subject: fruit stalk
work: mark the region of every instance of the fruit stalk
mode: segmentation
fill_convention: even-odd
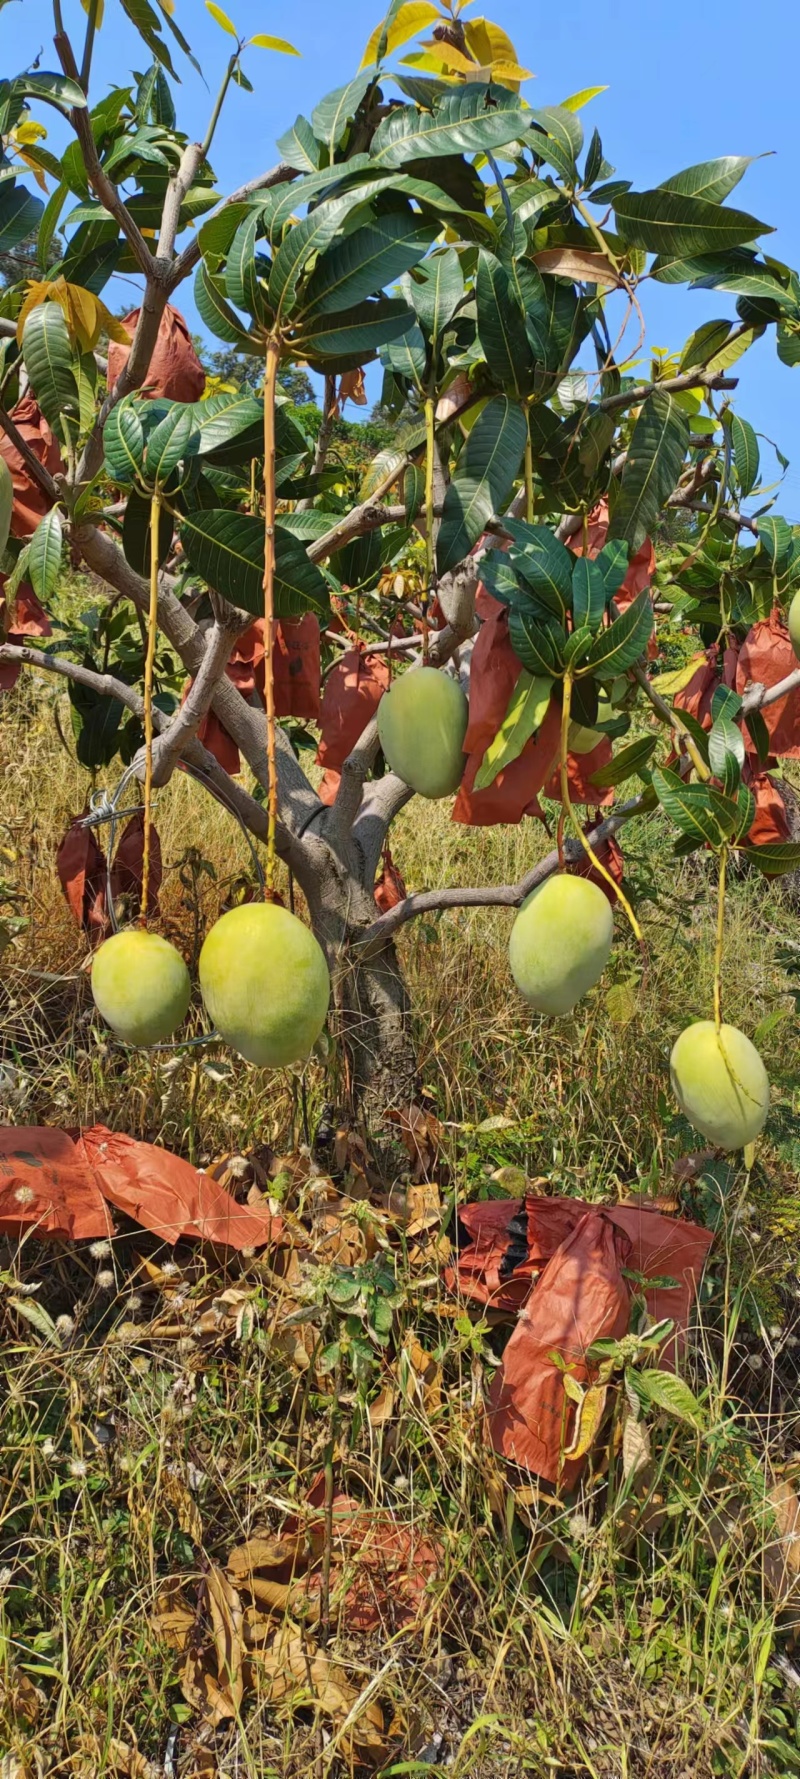
[[[434,484],[435,462],[435,398],[428,396],[425,403],[426,455],[425,496],[426,536],[426,583],[422,598],[423,652],[423,664],[427,664],[429,657],[429,630],[428,617],[431,595],[434,588],[435,570],[434,541]]]
[[[527,407],[525,411],[526,423],[526,433],[524,463],[524,476],[526,496],[526,520],[527,524],[533,524],[535,511],[533,472],[533,459],[532,440],[530,426],[530,411]]]
[[[268,786],[268,830],[265,881],[268,900],[274,897],[275,857],[277,817],[276,719],[273,668],[275,544],[275,519],[276,497],[275,472],[275,399],[280,353],[280,341],[272,334],[266,342],[264,396],[264,600],[265,693],[266,697]]]
[[[560,779],[562,802],[574,832],[592,866],[609,886],[625,912],[632,930],[640,946],[644,946],[643,933],[632,908],[623,891],[595,854],[583,829],[575,814],[569,791],[568,764],[572,677],[568,672],[564,677],[563,688],[560,757]]]
[[[153,748],[153,720],[152,713],[154,668],[157,634],[158,568],[161,495],[157,488],[151,495],[150,512],[150,578],[147,641],[144,682],[145,770],[144,799],[144,826],[141,905],[140,919],[142,926],[147,924],[150,873]]]
[[[714,971],[714,1017],[717,1034],[720,1035],[722,1024],[722,986],[721,981],[724,941],[724,922],[728,848],[727,844],[722,844],[719,853],[719,862],[716,935]]]

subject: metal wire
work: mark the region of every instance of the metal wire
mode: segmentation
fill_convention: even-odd
[[[144,810],[144,804],[139,804],[120,809],[120,801],[129,783],[138,774],[135,762],[125,770],[111,797],[104,788],[93,792],[90,801],[89,812],[81,824],[87,828],[96,828],[108,823],[110,830],[109,843],[106,854],[107,878],[107,909],[113,932],[119,932],[112,891],[112,873],[116,842],[116,833],[119,823]],[[183,761],[180,769],[202,785],[238,823],[249,850],[262,900],[265,894],[265,880],[263,868],[252,838],[236,806],[207,776],[202,770]]]

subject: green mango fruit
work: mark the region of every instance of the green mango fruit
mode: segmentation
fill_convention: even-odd
[[[466,765],[463,744],[468,722],[468,702],[458,682],[433,667],[409,670],[397,679],[380,701],[377,718],[379,738],[384,755],[391,769],[418,794],[429,799],[441,799],[456,792]]]
[[[330,978],[324,954],[314,935],[292,913],[274,904],[244,904],[227,912],[211,927],[201,950],[198,969],[203,1000],[210,1018],[225,1041],[245,1059],[259,1066],[278,1068],[305,1061],[324,1026],[330,999]]]
[[[191,998],[191,981],[184,961],[175,947],[163,938],[142,928],[133,928],[113,935],[100,946],[92,961],[91,984],[95,1005],[116,1036],[125,1042],[137,1046],[147,1046],[167,1041],[185,1018]]]
[[[718,1034],[714,1021],[693,1023],[681,1033],[672,1050],[670,1064],[672,1088],[682,1112],[710,1143],[726,1151],[737,1150],[752,1142],[762,1129],[769,1110],[769,1080],[761,1058],[754,1045],[738,1028],[723,1023]]]
[[[610,904],[601,890],[591,880],[567,874],[556,874],[537,887],[524,902],[514,922],[509,944],[509,961],[515,983],[529,1004],[539,1012],[559,1016],[569,1013],[585,993],[597,983],[609,960],[613,935],[613,918]]]

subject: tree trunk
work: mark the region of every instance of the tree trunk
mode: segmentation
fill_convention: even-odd
[[[379,1145],[386,1132],[386,1114],[390,1109],[408,1107],[418,1096],[418,1071],[413,1039],[410,998],[391,938],[381,951],[366,959],[359,956],[359,939],[377,916],[373,885],[363,882],[365,863],[360,848],[351,843],[344,858],[335,857],[329,848],[304,886],[313,930],[326,953],[332,978],[332,1029],[339,1048],[335,1090],[345,1119],[361,1123]]]

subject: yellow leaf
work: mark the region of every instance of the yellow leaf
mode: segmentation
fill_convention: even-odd
[[[592,99],[608,89],[608,86],[597,86],[584,89],[563,100],[560,104],[562,108],[574,112],[579,110]]]
[[[32,310],[48,299],[52,286],[46,281],[30,281],[29,290],[18,316],[16,337],[17,343],[21,346],[25,321]]]
[[[105,331],[110,339],[127,347],[131,345],[131,338],[129,332],[117,318],[113,316],[106,306],[100,299],[96,299],[97,305],[101,315],[101,331]]]
[[[654,689],[662,695],[671,697],[683,690],[690,682],[699,668],[706,663],[706,653],[696,653],[683,666],[669,673],[657,675],[653,680]]]
[[[232,22],[221,8],[212,0],[205,0],[207,10],[224,31],[238,41],[238,34]]]
[[[493,81],[500,84],[513,85],[516,89],[522,81],[534,78],[533,72],[522,67],[517,63],[500,61],[491,64],[490,73]]]
[[[390,27],[387,36],[386,55],[390,54],[430,25],[436,23],[441,17],[438,7],[427,0],[407,0],[406,4],[401,7]],[[359,70],[372,66],[375,61],[383,27],[381,22],[372,33],[365,50]]]
[[[100,331],[100,317],[96,298],[91,292],[80,286],[66,283],[64,287],[63,299],[59,297],[64,309],[70,333],[84,351],[91,351],[95,345]]]
[[[433,39],[425,41],[421,47],[438,58],[444,67],[451,71],[466,73],[473,79],[479,71],[476,63],[453,45]]]
[[[300,56],[301,52],[285,39],[264,34],[259,34],[249,39],[250,43],[256,46],[295,56]]]
[[[31,119],[19,124],[13,134],[14,142],[25,145],[33,144],[47,136],[46,128],[40,123]]]
[[[401,66],[407,66],[431,73],[444,80],[456,81],[459,77],[448,69],[438,53],[434,54],[426,51],[415,51],[401,58]]]
[[[516,64],[518,59],[516,49],[509,37],[499,26],[484,18],[477,18],[465,24],[464,31],[467,44],[475,60],[482,65],[491,65],[495,63]]]
[[[97,0],[95,19],[96,28],[98,29],[102,26],[104,13],[104,0]],[[92,0],[81,0],[83,10],[90,15]]]
[[[603,1386],[594,1386],[586,1390],[576,1417],[576,1422],[572,1444],[565,1451],[565,1457],[573,1460],[584,1457],[592,1447],[600,1427],[606,1407],[607,1389]]]
[[[47,193],[47,186],[45,177],[43,172],[34,160],[26,153],[22,149],[19,152],[21,161],[33,172],[37,184],[43,192]]]

